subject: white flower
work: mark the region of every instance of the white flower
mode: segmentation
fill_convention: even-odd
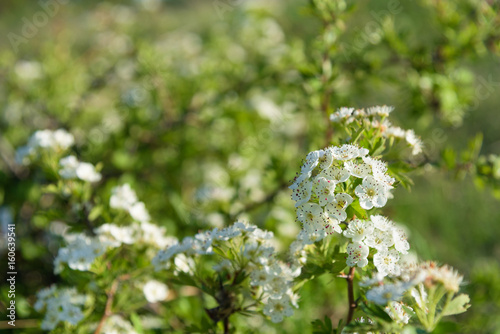
[[[64,179],[68,179],[75,178],[76,176],[76,170],[78,167],[79,163],[78,159],[75,156],[71,155],[61,159],[59,163],[62,168],[59,172],[59,173]]]
[[[312,172],[313,169],[317,166],[319,162],[319,158],[324,155],[324,151],[322,150],[316,150],[318,151],[313,151],[308,154],[305,161],[301,167],[301,173],[292,186],[288,187],[291,189],[294,189],[298,187],[300,183],[307,179],[311,176]]]
[[[412,155],[417,155],[421,153],[422,153],[423,143],[420,138],[416,136],[414,130],[407,130],[406,133],[405,138],[408,143],[412,149]]]
[[[350,175],[349,171],[347,169],[340,167],[331,166],[331,167],[322,171],[318,176],[323,177],[327,179],[335,181],[335,183],[339,183],[347,181],[348,178],[349,180]]]
[[[305,225],[314,225],[321,224],[323,220],[323,211],[322,207],[317,204],[313,203],[306,203],[297,209],[297,216],[299,220]]]
[[[413,311],[413,310],[414,309],[407,305],[405,305],[401,302],[397,302],[391,301],[388,306],[385,307],[385,310],[389,315],[395,322],[403,324],[407,324],[411,317],[407,312],[404,307],[405,307]]]
[[[143,202],[138,202],[136,203],[130,207],[129,212],[133,219],[134,219],[141,222],[146,222],[150,221],[150,217],[148,212]]]
[[[136,194],[129,184],[125,184],[121,186],[117,186],[112,189],[112,195],[110,199],[110,205],[112,208],[123,209],[127,210],[134,204],[138,201]]]
[[[348,256],[346,262],[347,266],[353,267],[357,265],[359,267],[365,267],[368,263],[369,247],[361,243],[356,242],[348,245],[347,248],[347,252]]]
[[[405,231],[403,228],[395,228],[392,230],[393,234],[394,243],[396,250],[403,254],[407,254],[410,247],[409,243],[408,243]]]
[[[113,314],[107,318],[102,329],[102,334],[121,334],[125,333],[130,334],[138,334],[134,329],[130,322],[127,321],[117,314]]]
[[[68,241],[67,246],[59,249],[58,254],[54,261],[54,271],[56,274],[61,272],[63,268],[63,264],[67,264],[71,269],[81,271],[88,271],[96,258],[103,254],[109,247],[117,247],[115,243],[111,242],[105,238],[93,237],[88,237],[83,234],[73,234],[66,237]]]
[[[63,129],[59,129],[55,131],[52,133],[54,142],[58,147],[62,149],[66,149],[70,147],[74,144],[74,136]]]
[[[101,180],[101,173],[96,172],[95,168],[91,163],[81,162],[74,156],[71,155],[61,159],[59,163],[62,168],[59,172],[62,178],[67,179],[78,178],[84,181],[91,182],[97,182]]]
[[[103,236],[111,237],[112,239],[109,241],[117,241],[117,246],[121,245],[122,243],[127,244],[132,244],[137,241],[134,237],[134,232],[135,232],[133,228],[128,226],[119,226],[112,224],[104,224],[95,230],[96,234]]]
[[[273,299],[269,298],[263,310],[264,314],[271,317],[271,321],[275,323],[281,322],[285,316],[289,317],[293,315],[293,309],[290,304],[291,302],[290,297],[286,294],[285,294],[278,299]]]
[[[324,206],[330,202],[334,199],[335,182],[331,180],[325,179],[324,177],[320,177],[315,180],[316,186],[316,187],[315,191],[318,197],[319,205]]]
[[[393,137],[402,139],[406,137],[406,131],[403,129],[399,127],[395,126],[388,126],[384,134],[388,137]]]
[[[377,272],[373,274],[372,278],[366,278],[362,280],[359,284],[360,286],[365,287],[375,285],[379,285],[383,280],[386,276],[385,274],[378,272]]]
[[[334,113],[330,115],[330,120],[333,122],[338,123],[345,119],[349,118],[352,114],[354,110],[354,108],[341,107]]]
[[[395,107],[383,105],[385,106],[377,106],[371,107],[367,109],[367,114],[370,115],[377,115],[385,117],[389,116],[389,114],[395,109],[393,108]]]
[[[325,208],[325,212],[323,217],[324,221],[324,227],[325,231],[327,234],[331,234],[335,232],[342,234],[342,229],[340,226],[340,221],[333,215],[327,209],[329,205]]]
[[[308,180],[306,180],[297,185],[297,187],[293,188],[292,199],[296,202],[295,207],[298,207],[307,202],[308,202],[311,196],[312,192],[313,183]]]
[[[174,259],[174,263],[175,267],[174,274],[178,274],[180,272],[189,273],[187,274],[192,274],[194,273],[195,263],[193,259],[193,258],[187,256],[183,253],[181,253],[176,255]]]
[[[143,287],[143,292],[148,302],[153,303],[160,301],[162,301],[166,299],[168,295],[168,287],[164,284],[158,281],[154,280],[149,280]]]
[[[77,177],[82,180],[84,181],[91,182],[91,183],[100,181],[102,177],[101,174],[96,171],[95,168],[92,164],[85,162],[80,162],[75,172]]]
[[[366,297],[368,300],[380,305],[386,305],[390,301],[395,301],[400,300],[405,292],[405,286],[399,282],[394,284],[386,284],[372,288],[366,293]]]
[[[371,173],[372,169],[371,166],[363,162],[349,161],[345,161],[344,165],[346,169],[350,174],[351,175],[359,178],[363,178],[367,176]]]
[[[366,221],[355,219],[348,223],[348,227],[343,233],[345,237],[351,238],[353,242],[361,242],[366,236],[370,235],[373,231],[373,225],[371,221]]]
[[[365,238],[364,243],[370,247],[374,248],[380,251],[381,250],[386,250],[394,244],[392,234],[385,231],[381,231],[380,229],[374,229],[373,233],[369,235]]]
[[[52,330],[61,322],[67,322],[73,325],[77,325],[84,317],[82,309],[88,296],[79,294],[75,288],[57,288],[54,284],[51,287],[40,290],[37,294],[37,300],[33,308],[39,312],[45,309],[45,317],[41,324],[41,328],[44,330]]]
[[[334,158],[333,154],[333,150],[332,148],[328,148],[324,150],[319,159],[319,166],[321,170],[327,169],[331,166]]]
[[[332,202],[325,207],[326,212],[330,215],[341,221],[343,221],[347,218],[346,209],[353,201],[352,197],[349,195],[345,193],[341,193],[336,195]]]
[[[363,179],[363,183],[355,188],[355,193],[359,198],[360,206],[364,209],[368,210],[374,207],[383,207],[387,202],[386,187],[380,182],[376,180],[373,176],[369,175]]]
[[[38,148],[36,147],[43,148],[50,148],[55,147],[55,142],[53,134],[54,133],[50,130],[39,130],[34,133],[30,138],[27,144],[31,147]]]
[[[394,223],[387,218],[383,216],[379,215],[371,215],[370,218],[373,223],[375,227],[382,231],[391,231],[394,227]]]
[[[400,275],[400,267],[398,263],[400,256],[397,250],[390,249],[392,250],[381,250],[376,253],[373,258],[374,265],[375,265],[378,271],[387,275],[396,276]]]
[[[348,144],[345,144],[340,147],[333,147],[333,151],[334,157],[335,158],[339,160],[351,160],[357,157],[363,156],[367,154],[368,150],[352,145]]]

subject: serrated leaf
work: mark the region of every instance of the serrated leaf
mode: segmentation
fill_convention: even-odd
[[[459,314],[465,312],[470,306],[469,301],[470,303],[470,297],[466,294],[460,294],[450,301],[443,311],[442,310],[442,315],[445,316]]]

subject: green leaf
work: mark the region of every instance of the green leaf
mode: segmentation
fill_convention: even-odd
[[[103,206],[96,206],[92,208],[92,209],[88,215],[88,220],[92,222],[93,221],[99,217],[103,211]]]
[[[135,312],[131,314],[130,318],[136,332],[140,334],[144,333],[144,332],[141,321],[139,316],[138,316]]]
[[[470,303],[470,297],[466,294],[460,294],[450,301],[443,310],[442,313],[443,316],[453,315],[462,313],[466,311],[470,306],[469,301]]]
[[[347,207],[346,211],[348,219],[349,218],[353,218],[355,214],[355,216],[360,219],[365,219],[367,218],[367,214],[365,210],[360,206],[359,200],[355,200],[351,205]]]

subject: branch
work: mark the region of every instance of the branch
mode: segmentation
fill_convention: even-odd
[[[353,283],[354,277],[355,267],[351,267],[348,275],[345,277],[347,281],[349,310],[348,313],[347,317],[346,324],[349,324],[352,320],[355,309],[357,306],[357,304],[354,298],[354,290]]]
[[[116,292],[118,288],[120,282],[129,278],[130,277],[129,273],[124,275],[120,276],[114,280],[108,293],[107,294],[107,299],[104,313],[94,333],[95,334],[100,334],[101,331],[108,317],[112,315],[112,306]]]

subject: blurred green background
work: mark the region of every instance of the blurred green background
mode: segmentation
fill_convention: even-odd
[[[166,226],[170,234],[181,238],[202,229],[225,225],[242,218],[276,233],[284,250],[299,231],[288,187],[307,152],[324,146],[324,134],[328,125],[319,107],[322,22],[310,12],[307,1],[242,1],[224,0],[190,1],[52,1],[44,2],[22,1],[0,2],[0,207],[13,213],[18,232],[18,319],[38,319],[42,317],[31,309],[36,291],[60,280],[52,272],[52,262],[59,244],[50,238],[51,218],[37,210],[50,208],[53,199],[40,193],[43,176],[14,164],[15,148],[24,144],[34,130],[65,128],[76,136],[75,149],[83,161],[103,162],[104,197],[116,183],[130,182],[159,225]],[[466,276],[464,289],[471,297],[471,309],[455,319],[459,324],[448,332],[467,333],[500,333],[500,162],[500,124],[498,120],[500,100],[500,20],[497,2],[464,0],[456,1],[351,1],[345,15],[337,18],[343,33],[327,36],[336,40],[330,54],[333,63],[330,110],[343,106],[366,107],[385,104],[394,106],[393,121],[400,126],[414,129],[425,143],[426,157],[413,175],[415,184],[410,190],[398,188],[384,213],[409,227],[412,249],[422,258],[450,264]],[[345,316],[345,281],[324,277],[304,287],[299,311],[278,327],[267,322],[254,324],[254,332],[312,332],[311,321],[328,314],[335,322]],[[467,157],[466,147],[479,132],[484,138],[477,156]],[[189,305],[179,313],[189,314]],[[2,286],[2,297],[6,296],[6,286]]]

